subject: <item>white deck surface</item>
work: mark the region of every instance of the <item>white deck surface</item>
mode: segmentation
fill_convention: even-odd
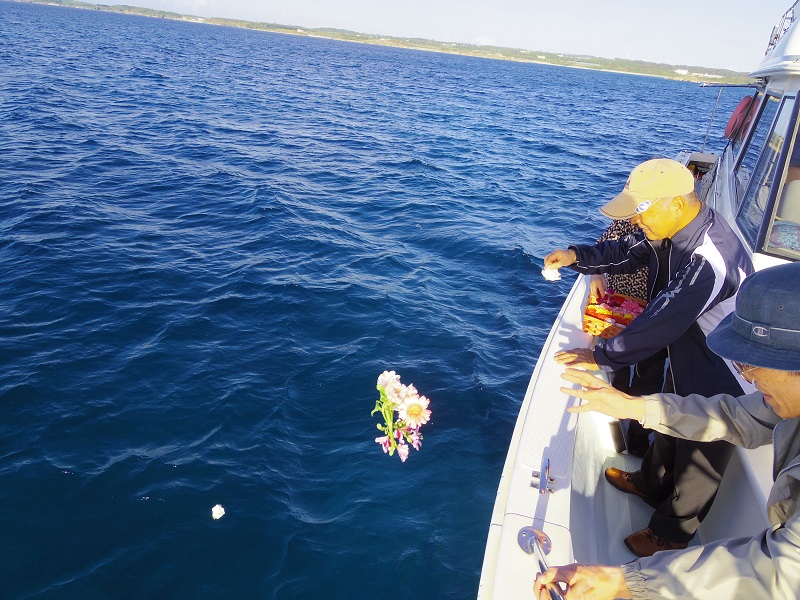
[[[551,566],[577,562],[618,565],[636,558],[625,546],[623,540],[629,534],[646,527],[653,509],[640,499],[617,491],[605,481],[604,472],[609,465],[629,471],[637,470],[641,459],[616,452],[611,436],[610,423],[615,420],[595,413],[572,415],[565,408],[580,401],[561,392],[559,387],[571,385],[559,377],[565,368],[556,363],[553,356],[558,350],[592,345],[595,339],[582,331],[582,319],[587,293],[586,278],[579,277],[568,297],[544,346],[531,379],[515,428],[499,486],[488,538],[478,598],[508,600],[532,598],[532,585],[538,570],[535,557],[524,552],[516,540],[520,529],[532,526],[549,535],[553,548],[546,558]],[[771,483],[771,447],[755,451],[740,451],[725,476],[716,502],[693,543],[757,533],[766,526],[764,505],[765,493]],[[531,485],[533,472],[538,472],[549,458],[553,492],[543,495]]]

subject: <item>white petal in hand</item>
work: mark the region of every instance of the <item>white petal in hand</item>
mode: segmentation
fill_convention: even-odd
[[[546,268],[542,270],[542,274],[545,279],[549,281],[557,281],[561,279],[560,272],[559,274],[558,269],[550,268]]]

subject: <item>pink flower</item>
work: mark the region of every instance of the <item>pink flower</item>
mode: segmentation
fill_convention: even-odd
[[[394,371],[384,371],[378,378],[377,383],[377,387],[380,389],[385,388],[392,382],[399,382],[400,378]]]
[[[418,397],[418,392],[413,384],[406,385],[401,386],[401,393],[400,395],[401,401],[404,401]]]
[[[384,452],[384,453],[388,453],[391,447],[391,442],[388,436],[383,436],[375,438],[375,442],[380,444]]]
[[[379,377],[377,381],[377,388],[385,393],[388,400],[393,403],[397,404],[397,399],[403,387],[400,381],[400,377],[393,371],[384,371]]]
[[[404,443],[400,443],[402,444],[399,444],[397,450],[398,450],[398,454],[401,460],[401,462],[406,462],[404,461],[408,458],[409,450],[408,446]]]
[[[417,429],[412,429],[409,435],[412,447],[416,450],[420,449],[422,441],[422,437],[419,434]]]
[[[643,307],[638,303],[632,300],[627,300],[621,304],[621,308],[625,312],[637,316],[643,312]]]
[[[396,411],[397,407],[410,400],[416,399],[418,397],[418,393],[415,387],[411,384],[407,386],[399,383],[399,379],[395,385],[388,386],[385,392],[388,400],[394,405]]]
[[[432,412],[428,409],[429,401],[425,396],[417,396],[407,400],[397,408],[399,416],[406,424],[410,428],[415,429],[428,422]]]

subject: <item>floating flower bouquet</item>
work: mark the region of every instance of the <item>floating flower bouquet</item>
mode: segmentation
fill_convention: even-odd
[[[636,317],[642,313],[645,305],[644,301],[613,292],[613,290],[608,290],[606,294],[599,298],[590,296],[586,307],[584,321],[584,331],[606,338],[610,338],[619,333]]]
[[[392,456],[396,449],[400,458],[404,462],[408,457],[410,444],[418,451],[422,442],[422,437],[419,433],[420,427],[429,421],[431,412],[428,408],[429,400],[424,396],[419,395],[414,386],[401,384],[399,375],[392,371],[384,371],[377,380],[377,388],[380,392],[380,397],[377,401],[371,415],[379,412],[383,417],[385,424],[377,424],[377,428],[385,434],[374,440],[381,445],[384,452]]]

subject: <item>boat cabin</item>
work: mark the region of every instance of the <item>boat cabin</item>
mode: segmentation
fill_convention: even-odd
[[[774,32],[764,62],[750,75],[760,83],[753,94],[744,98],[737,109],[741,125],[731,136],[731,142],[722,157],[718,172],[729,176],[718,183],[717,194],[710,200],[711,205],[719,208],[730,222],[735,223],[745,244],[752,250],[757,269],[784,261],[800,259],[800,140],[798,136],[798,121],[800,81],[800,34],[791,9]],[[716,202],[720,195],[730,196],[732,202]]]

